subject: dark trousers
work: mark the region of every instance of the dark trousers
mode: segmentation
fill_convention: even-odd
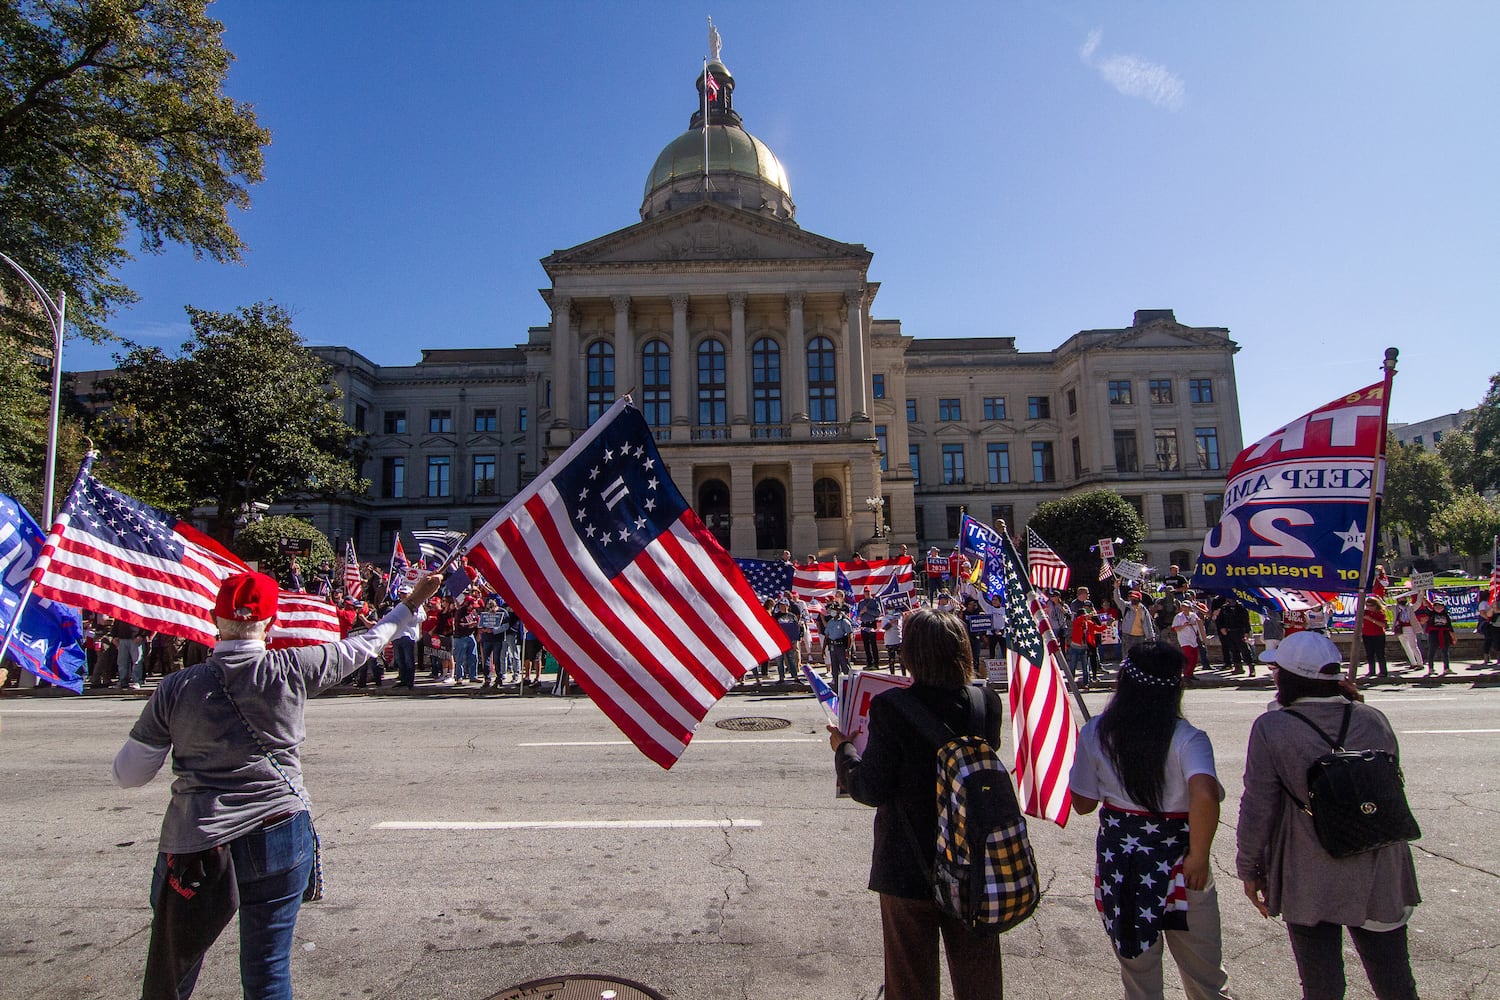
[[[404,686],[410,689],[414,688],[416,669],[416,659],[417,645],[415,639],[408,637],[398,637],[393,641],[394,663],[398,674],[397,687]]]
[[[1286,924],[1303,991],[1303,1000],[1344,1000],[1346,987],[1343,953],[1343,926],[1326,922],[1313,925]],[[1377,932],[1351,927],[1347,928],[1377,1000],[1417,1000],[1418,993],[1410,965],[1407,928],[1403,926],[1393,931]]]
[[[1233,670],[1245,666],[1253,676],[1255,666],[1255,658],[1247,643],[1246,633],[1238,630],[1229,630],[1221,635],[1220,639],[1226,666]]]
[[[881,893],[880,897],[884,959],[885,1000],[939,1000],[941,990],[938,948],[940,936],[946,954],[954,1000],[999,1000],[1003,997],[1001,952],[999,936],[974,934],[957,919],[942,914],[931,900],[906,899]]]
[[[861,634],[865,663],[865,668],[872,671],[878,669],[879,663],[879,652],[878,633],[875,625],[861,626]]]
[[[1386,646],[1384,633],[1379,635],[1361,635],[1364,647],[1367,670],[1367,676],[1374,676],[1378,667],[1379,676],[1386,676],[1388,667],[1386,653]]]

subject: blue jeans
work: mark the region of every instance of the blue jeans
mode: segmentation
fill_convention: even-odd
[[[1087,647],[1078,645],[1069,646],[1067,653],[1069,664],[1073,672],[1076,683],[1086,686],[1090,684],[1090,661]]]
[[[497,682],[503,677],[504,667],[502,655],[504,635],[496,633],[486,633],[480,635],[479,674],[489,680],[492,672]]]
[[[394,655],[394,664],[398,674],[397,686],[405,686],[410,689],[414,687],[414,683],[416,668],[416,644],[414,639],[407,637],[398,637],[393,641]]]
[[[455,680],[472,680],[476,678],[477,662],[478,658],[476,641],[473,635],[463,636],[455,635],[452,640],[452,650],[455,663]]]
[[[118,687],[122,689],[127,688],[130,684],[141,685],[144,681],[144,658],[147,646],[143,639],[116,639],[117,659]]]
[[[272,827],[252,831],[230,843],[240,898],[240,969],[245,1000],[290,1000],[292,993],[289,963],[295,924],[313,863],[313,840],[310,816],[304,810]],[[154,909],[159,901],[166,872],[166,856],[159,853],[152,884],[151,899]],[[201,954],[179,982],[179,995],[189,997],[196,983],[202,964]]]

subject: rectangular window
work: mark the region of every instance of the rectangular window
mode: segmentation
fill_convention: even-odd
[[[528,420],[528,411],[527,407],[519,407],[517,419],[517,432],[523,432],[527,430]]]
[[[386,498],[401,498],[405,496],[404,477],[404,458],[396,457],[385,457],[382,462],[381,497]]]
[[[959,535],[964,507],[960,505],[950,505],[945,507],[947,537],[957,539]],[[957,592],[958,586],[955,582],[952,587],[953,592]]]
[[[474,424],[473,431],[478,432],[492,432],[497,430],[498,424],[498,416],[496,408],[482,408],[474,410]]]
[[[1213,403],[1213,396],[1212,379],[1206,378],[1194,378],[1189,380],[1189,399],[1191,403]]]
[[[1040,483],[1056,481],[1054,450],[1052,442],[1032,442],[1033,466],[1033,481]]]
[[[1169,404],[1173,403],[1172,384],[1171,379],[1151,379],[1148,384],[1151,404]]]
[[[1169,529],[1182,529],[1186,527],[1185,503],[1182,494],[1167,494],[1162,497],[1164,521],[1164,528]]]
[[[359,431],[366,431],[367,409],[363,404],[356,404],[354,410],[354,428]]]
[[[874,373],[872,376],[872,397],[875,399],[886,399],[886,390],[885,375],[882,373]]]
[[[1032,420],[1050,419],[1050,396],[1028,396],[1028,418]]]
[[[525,453],[517,453],[516,458],[516,476],[517,492],[527,482],[526,472],[526,457]]]
[[[435,409],[429,411],[429,433],[451,433],[453,428],[452,413],[451,409]]]
[[[1075,389],[1069,388],[1066,393],[1066,397],[1068,410],[1070,416],[1077,414],[1077,395]]]
[[[1003,521],[1008,529],[1013,529],[1014,525],[1014,505],[1010,504],[992,504],[991,509],[991,526],[994,526],[996,521]]]
[[[1008,443],[988,443],[987,448],[987,460],[988,482],[992,484],[1006,484],[1011,482],[1010,456]]]
[[[449,525],[449,519],[446,517],[429,517],[425,519],[425,527],[428,529],[446,529]]]
[[[406,434],[406,410],[386,410],[383,415],[383,428],[385,434]]]
[[[1208,470],[1218,470],[1220,466],[1219,448],[1216,427],[1197,427],[1195,431],[1197,458],[1200,468]]]
[[[919,446],[912,443],[909,447],[909,462],[911,469],[914,483],[920,484],[921,480],[920,469],[920,451]]]
[[[472,474],[473,494],[477,496],[493,496],[497,493],[496,476],[496,455],[474,455],[472,461]]]
[[[988,421],[1006,420],[1006,404],[1005,397],[983,397],[983,418]]]
[[[1219,522],[1223,514],[1223,494],[1204,494],[1203,501],[1206,524],[1211,528]]]
[[[1436,446],[1443,438],[1443,431],[1433,431],[1432,438],[1433,442]]]
[[[379,551],[383,553],[391,553],[394,547],[394,540],[401,530],[403,522],[399,519],[381,519],[378,523],[379,536],[378,541]]]
[[[1124,473],[1135,473],[1140,471],[1136,431],[1130,430],[1116,430],[1113,434],[1114,443],[1115,465],[1117,471]]]
[[[427,461],[427,496],[439,498],[451,496],[451,458],[447,456],[430,456]]]
[[[1156,464],[1159,471],[1180,471],[1180,457],[1178,449],[1177,433],[1175,429],[1157,429],[1154,433]]]
[[[908,423],[916,423],[918,419],[917,402],[915,399],[906,399],[906,415]]]
[[[945,443],[942,447],[942,482],[946,485],[965,483],[964,452],[964,446],[960,443]]]
[[[1140,521],[1145,524],[1145,519],[1144,498],[1140,495],[1127,495],[1121,494],[1122,498],[1131,505]]]
[[[888,442],[887,425],[876,425],[875,432],[879,454],[879,467],[882,472],[888,471]]]
[[[1075,436],[1071,440],[1071,451],[1073,463],[1073,469],[1075,477],[1081,476],[1084,470],[1084,466],[1081,451],[1081,441],[1079,437]]]
[[[1132,401],[1131,381],[1127,380],[1109,380],[1108,385],[1108,400],[1111,405],[1130,405]]]
[[[955,398],[939,398],[939,421],[958,421],[962,420],[960,399]]]

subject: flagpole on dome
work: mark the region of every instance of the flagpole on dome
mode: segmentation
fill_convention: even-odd
[[[1370,493],[1367,504],[1364,541],[1349,660],[1348,679],[1354,681],[1361,662],[1362,642],[1360,638],[1378,534],[1376,519],[1377,507],[1383,488],[1387,446],[1389,406],[1399,350],[1393,346],[1385,350],[1382,366],[1384,374],[1380,421],[1374,458]]]

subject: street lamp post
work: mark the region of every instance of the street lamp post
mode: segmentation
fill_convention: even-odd
[[[883,509],[885,502],[883,497],[874,496],[865,498],[864,502],[866,506],[875,516],[875,538],[879,539],[884,537],[885,531],[883,516]]]
[[[51,391],[44,477],[44,490],[41,514],[43,527],[50,530],[53,520],[53,499],[61,389],[61,359],[66,319],[66,293],[60,291],[55,302],[50,299],[38,281],[6,254],[0,251],[0,260],[21,276],[45,311],[53,332],[52,368]]]

